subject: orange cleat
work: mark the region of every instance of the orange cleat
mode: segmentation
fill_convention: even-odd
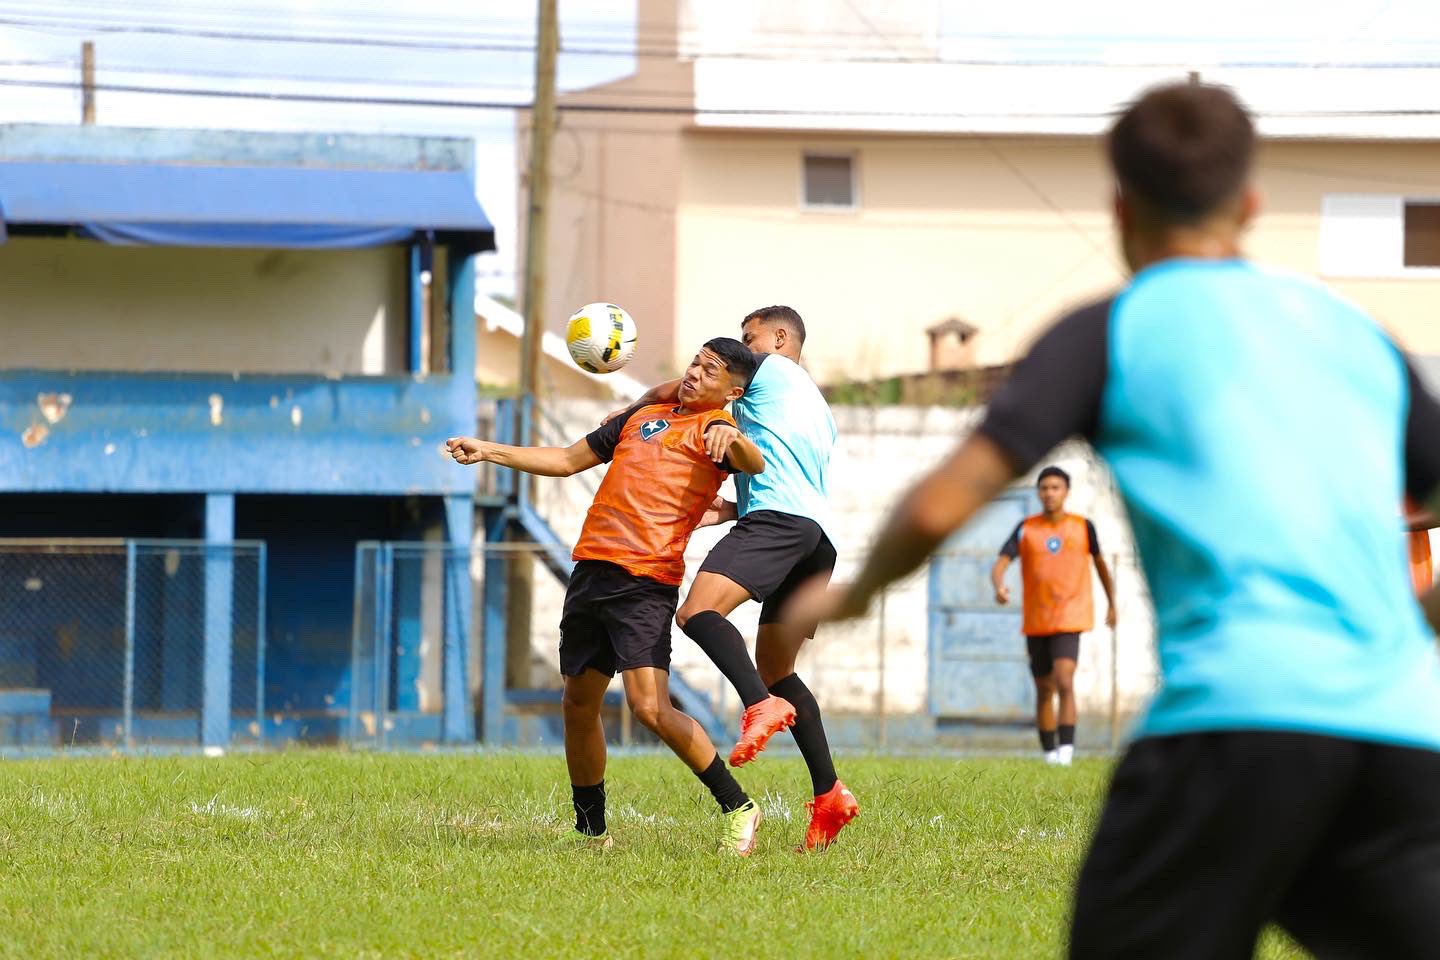
[[[831,843],[845,826],[859,814],[859,806],[849,789],[841,782],[837,780],[834,786],[824,794],[816,796],[815,800],[805,804],[812,815],[805,839],[805,850],[823,850]]]
[[[741,735],[729,758],[731,767],[739,767],[753,760],[764,748],[774,734],[793,725],[796,715],[793,705],[785,699],[773,695],[745,709],[742,716]]]

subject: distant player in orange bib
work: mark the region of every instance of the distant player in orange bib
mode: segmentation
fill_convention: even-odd
[[[1010,591],[1002,580],[1012,560],[1020,559],[1023,585],[1023,632],[1026,637],[1031,669],[1037,692],[1037,727],[1046,762],[1069,765],[1073,757],[1077,710],[1073,683],[1081,633],[1093,629],[1094,617],[1090,570],[1092,558],[1107,598],[1106,626],[1114,627],[1116,620],[1112,578],[1099,549],[1095,528],[1089,520],[1063,511],[1070,488],[1070,476],[1059,467],[1047,466],[1039,475],[1037,489],[1043,512],[1021,521],[1004,545],[990,573],[997,603],[1009,603]]]

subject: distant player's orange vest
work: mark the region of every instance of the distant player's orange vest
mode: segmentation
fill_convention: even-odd
[[[1093,599],[1090,575],[1090,541],[1086,519],[1065,513],[1058,522],[1050,523],[1043,514],[1027,518],[1022,524],[1019,539],[1019,549],[1023,586],[1023,632],[1027,637],[1092,630],[1094,621]]]
[[[1413,531],[1409,535],[1409,557],[1413,588],[1417,595],[1423,594],[1431,589],[1433,582],[1432,558],[1428,531]]]

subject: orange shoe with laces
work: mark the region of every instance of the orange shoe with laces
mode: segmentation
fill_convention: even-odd
[[[849,789],[838,779],[833,787],[824,794],[816,796],[815,800],[805,803],[812,817],[805,838],[805,850],[824,850],[848,823],[859,814],[859,806]]]
[[[796,715],[793,705],[785,699],[770,694],[766,699],[746,708],[742,716],[741,735],[729,758],[731,767],[739,767],[753,760],[764,748],[774,734],[793,725]]]

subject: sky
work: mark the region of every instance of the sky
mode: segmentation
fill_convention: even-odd
[[[299,103],[101,91],[96,108],[101,124],[458,135],[476,140],[477,193],[495,223],[500,251],[481,263],[479,284],[485,292],[512,293],[515,285],[516,164],[513,110],[502,106],[529,101],[533,80],[534,8],[531,4],[500,0],[0,0],[0,122],[76,122],[80,112],[78,91],[26,83],[71,83],[78,77],[81,40],[95,41],[98,83],[167,88],[339,93],[364,98],[407,98],[494,104],[496,108]],[[1354,0],[1348,3],[1214,1],[1201,5],[1138,0],[1080,3],[1069,0],[1010,0],[1002,4],[955,0],[917,0],[939,18],[942,58],[1048,59],[1069,58],[1119,63],[1170,61],[1196,66],[1229,61],[1343,62],[1347,60],[1440,61],[1440,23],[1431,0]],[[564,91],[628,75],[635,67],[637,29],[635,0],[560,0],[562,43],[588,52],[561,55],[559,82]],[[773,11],[777,1],[813,9],[817,3],[855,11],[852,0],[681,0],[687,4],[727,3],[727,11]],[[832,38],[796,38],[803,58],[837,48]],[[642,48],[661,42],[652,26],[638,24]]]

